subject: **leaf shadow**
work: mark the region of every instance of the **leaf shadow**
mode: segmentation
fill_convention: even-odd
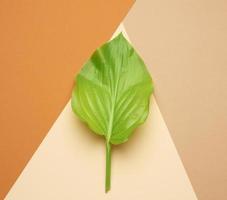
[[[92,146],[100,145],[104,143],[104,138],[103,140],[102,136],[98,135],[92,131],[90,129],[87,124],[83,122],[76,116],[72,113],[74,115],[73,118],[73,122],[75,130],[78,130],[77,135],[75,133],[75,139],[79,139],[78,138],[87,145],[94,145]]]
[[[146,130],[149,129],[147,121],[146,122],[135,129],[133,133],[126,142],[119,145],[113,145],[112,151],[113,155],[113,156],[121,154],[120,155],[123,157],[129,157],[127,158],[133,157],[134,153],[133,155],[132,151],[139,151],[142,155],[145,150],[146,152],[146,148],[143,148],[144,144],[147,139],[151,139],[149,135],[147,135],[151,133],[150,132]]]
[[[131,158],[135,155],[131,152],[134,151],[140,152],[141,156],[145,150],[146,152],[146,148],[144,148],[144,144],[147,139],[151,139],[149,135],[147,134],[151,134],[148,120],[146,120],[146,122],[135,129],[133,133],[126,142],[118,145],[112,145],[112,161],[114,161],[116,156],[121,155],[119,156],[127,158]],[[105,138],[102,136],[98,135],[91,130],[86,123],[82,122],[79,118],[72,113],[74,115],[72,118],[72,123],[74,124],[75,130],[80,130],[73,136],[75,140],[80,139],[82,143],[85,143],[85,145],[93,146],[95,149],[100,144],[103,148],[103,156],[105,156]]]

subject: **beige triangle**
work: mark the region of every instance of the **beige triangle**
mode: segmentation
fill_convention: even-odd
[[[110,192],[105,194],[104,190],[105,168],[105,144],[103,139],[90,132],[73,114],[69,102],[58,118],[42,143],[4,200],[89,200],[94,199],[101,200],[105,199],[112,200],[136,200],[140,199],[145,200],[195,200],[197,199],[177,152],[161,114],[153,96],[152,97],[149,116],[145,124],[138,128],[135,133],[127,143],[120,145],[113,149],[112,158],[112,187]],[[123,32],[128,37],[122,24],[115,33]]]

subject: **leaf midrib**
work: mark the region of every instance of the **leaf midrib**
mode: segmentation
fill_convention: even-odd
[[[118,87],[120,78],[120,71],[122,66],[123,60],[123,56],[121,59],[121,63],[119,67],[117,67],[118,71],[117,72],[117,78],[116,87],[114,87],[114,95],[112,99],[111,106],[110,118],[108,126],[107,136],[106,140],[107,138],[107,142],[111,142],[110,141],[112,134],[113,125],[114,119],[115,109],[116,99],[118,91]]]

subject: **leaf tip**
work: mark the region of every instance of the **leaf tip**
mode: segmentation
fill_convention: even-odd
[[[124,33],[122,32],[120,32],[120,36],[125,39],[126,39]]]

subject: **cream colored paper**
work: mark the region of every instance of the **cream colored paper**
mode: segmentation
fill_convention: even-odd
[[[102,138],[90,132],[88,128],[78,120],[72,112],[70,102],[66,106],[40,146],[4,200],[92,200],[101,200],[105,199],[112,200],[136,200],[140,199],[145,200],[195,200],[197,199],[176,150],[164,121],[156,103],[154,97],[152,97],[150,107],[150,114],[145,124],[138,128],[128,142],[113,148],[112,157],[112,183],[111,190],[107,195],[104,191],[105,169],[105,144]],[[115,34],[121,31],[127,36],[122,25],[118,29]]]

